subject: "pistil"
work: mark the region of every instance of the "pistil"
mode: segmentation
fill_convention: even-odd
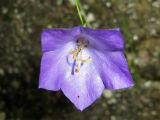
[[[84,48],[88,46],[89,42],[85,40],[85,39],[81,37],[81,39],[80,37],[77,41],[77,48],[70,53],[73,55],[73,58],[75,62],[73,62],[78,64],[74,64],[73,69],[75,70],[73,71],[77,73],[80,72],[80,69],[83,63],[91,62],[92,60],[92,58],[91,57],[85,58],[82,57],[82,53]]]

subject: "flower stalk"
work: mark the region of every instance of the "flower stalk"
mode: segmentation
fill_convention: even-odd
[[[90,25],[89,24],[85,18],[85,16],[81,13],[83,12],[84,14],[84,11],[81,5],[79,0],[75,0],[77,11],[79,18],[83,27],[89,27]]]

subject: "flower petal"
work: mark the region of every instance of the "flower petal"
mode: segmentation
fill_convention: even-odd
[[[62,48],[54,51],[44,52],[42,57],[41,66],[40,77],[39,84],[39,88],[44,88],[44,89],[56,91],[60,89],[61,83],[62,80],[65,79],[64,77],[66,73],[67,69],[66,62],[66,57],[74,46],[73,45],[69,43],[70,44],[67,44]]]
[[[65,78],[62,84],[61,83],[61,88],[63,92],[72,102],[76,107],[82,111],[84,109],[90,105],[101,95],[103,90],[104,90],[104,86],[103,83],[92,62],[90,63],[84,63],[84,64],[81,68],[80,72],[73,75],[70,74],[66,74],[66,80]]]
[[[104,84],[106,88],[110,89],[111,90],[121,89],[126,88],[132,87],[134,84],[129,70],[127,62],[122,52],[118,51],[114,52],[106,52],[106,54],[105,55],[101,53],[97,52],[93,52],[95,53],[91,55],[94,56],[96,62],[95,63],[97,67]]]
[[[119,28],[113,29],[99,29],[83,28],[82,26],[81,30],[81,34],[90,41],[91,47],[98,50],[116,51],[123,50],[124,46],[124,42],[123,37],[121,33]]]
[[[60,28],[62,29],[44,29],[42,33],[41,39],[42,47],[42,51],[45,52],[49,51],[53,51],[62,47],[67,43],[72,41],[73,42],[80,33],[80,27],[73,27],[75,28],[64,29]]]

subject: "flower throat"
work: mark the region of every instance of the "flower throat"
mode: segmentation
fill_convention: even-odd
[[[75,50],[73,50],[70,54],[74,55],[73,56],[74,62],[73,67],[73,69],[72,73],[76,72],[76,73],[80,72],[80,70],[81,66],[85,63],[93,61],[92,60],[92,58],[91,57],[85,58],[83,58],[82,53],[84,48],[88,46],[89,45],[89,41],[86,40],[82,37],[81,37],[75,42],[77,42],[77,46]]]

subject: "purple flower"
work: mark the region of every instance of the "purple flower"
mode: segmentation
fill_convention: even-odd
[[[42,34],[42,50],[43,54],[41,63],[41,67],[39,87],[45,89],[55,91],[62,90],[66,97],[68,97],[76,107],[82,111],[84,109],[93,103],[96,99],[100,97],[105,87],[106,89],[113,90],[127,88],[132,87],[134,83],[133,83],[131,75],[129,71],[127,63],[123,54],[124,43],[123,38],[119,29],[118,28],[114,29],[92,29],[79,26],[74,28],[64,29],[45,29]]]

